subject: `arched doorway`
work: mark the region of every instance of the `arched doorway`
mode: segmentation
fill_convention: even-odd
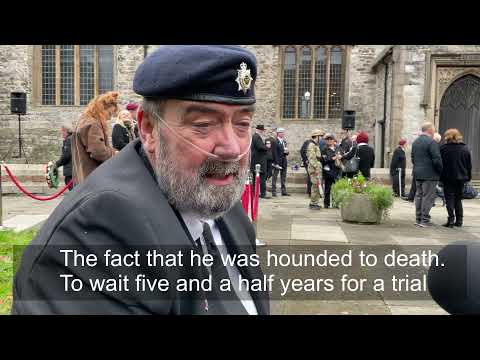
[[[472,176],[478,180],[480,177],[480,78],[473,75],[466,75],[456,80],[448,87],[443,96],[441,101],[440,108],[439,131],[443,135],[446,130],[450,128],[456,128],[464,135],[464,141],[468,146],[472,154]]]

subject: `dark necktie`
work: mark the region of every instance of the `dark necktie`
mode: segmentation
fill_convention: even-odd
[[[223,263],[219,249],[216,245],[209,225],[205,222],[203,225],[203,230],[202,235],[205,241],[208,253],[212,256],[213,262],[210,268],[210,273],[212,277],[213,289],[212,289],[216,299],[212,305],[216,313],[239,314],[247,314],[246,310],[232,287],[231,291],[227,292],[220,292],[220,283],[222,279],[230,279],[227,268]]]

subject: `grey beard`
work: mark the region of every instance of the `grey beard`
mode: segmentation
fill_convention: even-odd
[[[181,165],[180,161],[175,161],[170,154],[163,138],[160,135],[160,143],[156,152],[156,159],[155,170],[157,179],[159,186],[166,196],[170,204],[174,206],[178,211],[194,213],[201,218],[206,219],[215,219],[220,217],[232,208],[236,202],[240,200],[248,173],[248,164],[243,170],[239,162],[225,162],[214,160],[206,160],[195,174],[186,174],[179,170]],[[225,186],[219,186],[208,184],[205,177],[206,174],[228,175],[233,173],[233,183]]]

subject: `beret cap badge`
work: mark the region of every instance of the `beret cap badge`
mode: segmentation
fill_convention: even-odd
[[[240,70],[237,70],[238,74],[238,76],[236,80],[239,86],[238,91],[242,91],[242,89],[245,95],[250,88],[253,80],[250,69],[247,68],[247,64],[243,61],[240,66]]]

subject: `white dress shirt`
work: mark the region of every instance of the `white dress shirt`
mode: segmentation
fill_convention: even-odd
[[[204,254],[208,253],[205,241],[202,235],[203,231],[203,224],[205,221],[209,225],[216,245],[223,258],[226,258],[228,253],[219,229],[214,220],[202,220],[193,214],[189,213],[180,213],[194,241],[200,238]],[[226,267],[233,287],[238,297],[241,301],[245,309],[249,315],[258,315],[258,313],[254,302],[251,297],[250,293],[244,288],[240,291],[239,280],[240,273],[236,266],[231,266],[227,263]]]

